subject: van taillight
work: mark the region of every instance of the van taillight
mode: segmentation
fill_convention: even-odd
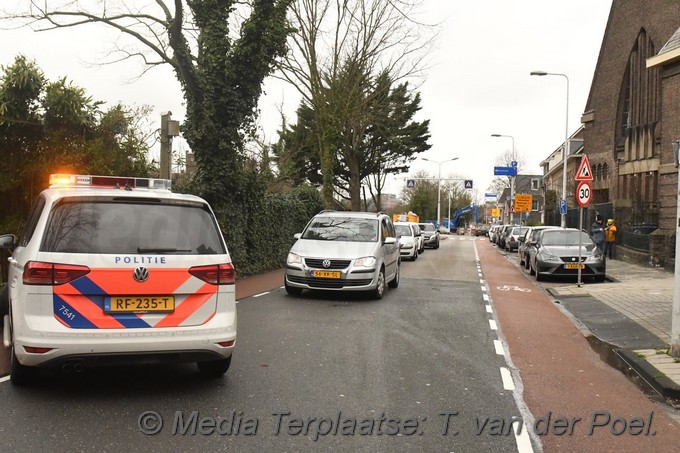
[[[89,273],[90,269],[86,266],[70,265],[30,261],[25,266],[23,274],[23,283],[29,285],[61,285],[72,281]]]
[[[192,267],[188,270],[190,274],[208,283],[216,285],[226,285],[235,284],[236,276],[236,271],[231,263],[215,265],[201,266]]]

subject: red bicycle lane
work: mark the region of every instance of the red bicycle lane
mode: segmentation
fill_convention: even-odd
[[[642,451],[647,448],[656,451],[673,451],[677,449],[680,428],[666,413],[664,408],[646,397],[643,392],[618,371],[606,364],[590,346],[584,334],[558,306],[546,292],[486,240],[477,240],[476,245],[483,279],[488,287],[491,306],[500,330],[509,350],[511,361],[522,382],[524,400],[535,420],[533,432],[537,433],[545,451]]]

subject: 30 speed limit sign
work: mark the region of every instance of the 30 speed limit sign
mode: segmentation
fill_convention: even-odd
[[[589,181],[581,181],[578,185],[576,191],[576,200],[580,207],[586,207],[590,204],[592,197],[592,189]]]

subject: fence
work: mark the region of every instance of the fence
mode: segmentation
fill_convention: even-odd
[[[643,252],[650,252],[650,238],[649,234],[642,234],[625,231],[617,231],[617,244]]]

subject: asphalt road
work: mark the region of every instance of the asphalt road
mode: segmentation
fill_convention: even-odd
[[[361,296],[307,292],[299,297],[287,296],[283,288],[238,302],[239,338],[231,369],[223,379],[205,380],[189,365],[140,366],[88,370],[78,375],[48,374],[40,385],[18,389],[6,381],[0,383],[3,416],[0,420],[0,437],[4,451],[170,451],[457,451],[517,451],[518,442],[510,424],[522,416],[512,391],[501,377],[501,369],[508,366],[493,344],[498,337],[490,324],[473,241],[450,236],[438,250],[428,250],[415,262],[402,262],[401,284],[378,302]],[[160,430],[157,415],[164,421]],[[141,431],[160,431],[156,434],[146,434]]]

